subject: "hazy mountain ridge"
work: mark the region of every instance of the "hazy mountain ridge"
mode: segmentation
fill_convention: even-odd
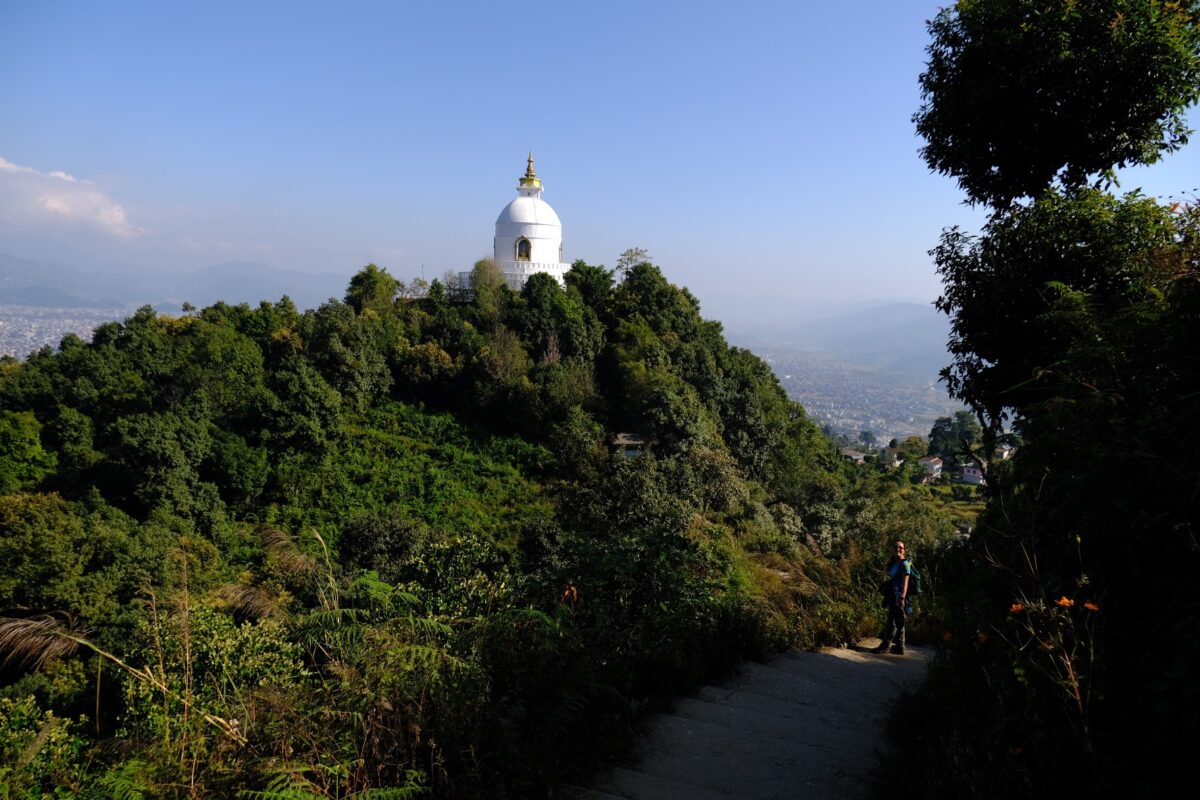
[[[949,320],[930,304],[898,302],[804,323],[785,334],[782,344],[834,354],[843,360],[885,372],[896,372],[917,377],[934,377],[950,360],[945,348],[950,333]]]
[[[132,308],[147,304],[159,307],[177,307],[187,302],[197,306],[206,306],[219,301],[235,304],[246,302],[254,305],[263,300],[277,300],[286,294],[301,308],[311,308],[344,293],[348,277],[330,273],[307,273],[254,262],[228,262],[206,266],[189,272],[167,272],[150,275],[91,272],[51,262],[43,262],[0,253],[0,305],[51,308]]]

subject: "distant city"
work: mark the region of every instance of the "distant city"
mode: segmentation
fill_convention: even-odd
[[[22,306],[3,304],[0,308],[0,356],[12,356],[22,360],[45,346],[56,348],[66,335],[73,333],[90,342],[93,330],[103,323],[122,319],[132,314],[133,309],[69,308]]]
[[[928,436],[934,421],[939,417],[951,415],[965,406],[949,398],[944,387],[933,375],[923,380],[918,376],[894,374],[839,360],[827,354],[784,348],[758,347],[754,351],[772,366],[789,397],[801,403],[811,418],[835,432],[855,438],[863,431],[871,431],[882,445],[894,438],[901,439],[913,435]]]
[[[949,337],[949,320],[928,303],[892,302],[817,320],[799,321],[787,330],[729,333],[730,341],[748,348],[769,363],[791,398],[801,403],[812,418],[836,433],[855,439],[864,431],[870,431],[881,444],[913,435],[928,436],[935,420],[966,407],[950,398],[937,375],[952,360],[945,347]]]

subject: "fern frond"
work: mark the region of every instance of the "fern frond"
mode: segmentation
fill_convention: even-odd
[[[348,795],[347,800],[410,800],[428,795],[432,791],[427,782],[427,776],[423,771],[415,770],[407,770],[406,775],[405,785],[401,787],[367,789]]]
[[[423,617],[413,616],[406,619],[415,631],[421,632],[432,637],[442,637],[449,636],[452,632],[451,626],[439,620],[428,617]]]
[[[94,797],[106,800],[144,800],[147,792],[153,791],[154,787],[148,775],[150,768],[146,763],[135,759],[123,762],[112,768],[96,781]]]
[[[295,772],[286,772],[275,775],[268,783],[266,788],[262,790],[242,790],[238,792],[238,797],[247,800],[326,800],[330,796],[321,790],[317,785]]]
[[[350,608],[320,608],[310,612],[302,618],[297,626],[298,633],[332,632],[337,631],[344,633],[358,628],[370,621],[370,616],[368,612],[362,609]]]

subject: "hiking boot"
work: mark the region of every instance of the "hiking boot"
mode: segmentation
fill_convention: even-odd
[[[893,645],[890,649],[890,653],[898,655],[905,655],[905,647],[902,645]]]
[[[870,653],[878,654],[882,654],[887,652],[888,646],[887,642],[885,641],[875,648],[871,649]]]

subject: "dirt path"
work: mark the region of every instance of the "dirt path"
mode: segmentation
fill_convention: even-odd
[[[869,795],[871,776],[886,745],[884,730],[890,705],[906,687],[914,687],[924,680],[930,651],[911,647],[905,656],[870,654],[878,639],[867,639],[854,648],[827,649],[819,652],[786,652],[766,664],[747,663],[724,685],[704,687],[693,696],[677,699],[671,712],[654,717],[637,747],[638,763],[617,767],[596,777],[587,787],[572,787],[565,796],[580,800],[804,800],[865,798]]]

